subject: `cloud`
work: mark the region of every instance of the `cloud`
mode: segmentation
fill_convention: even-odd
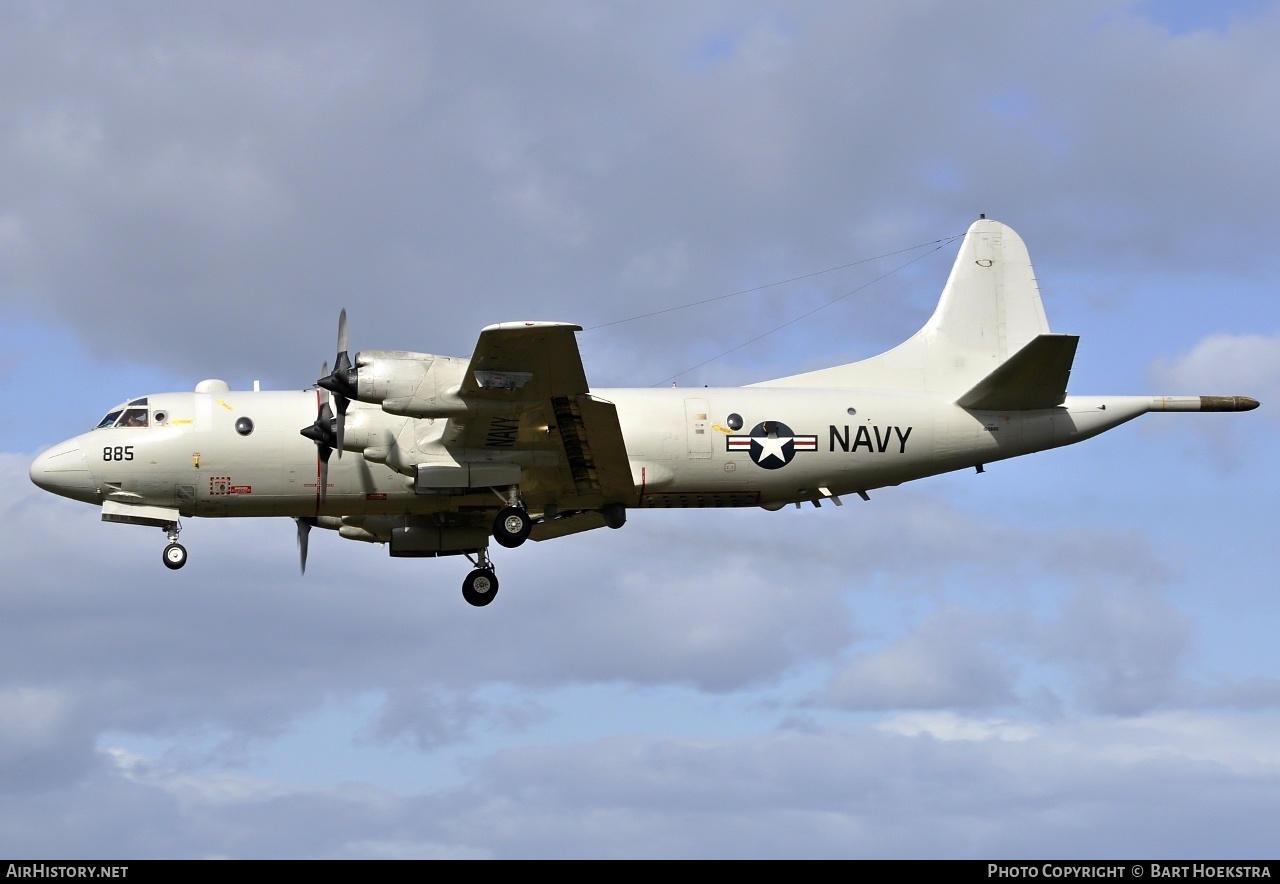
[[[840,708],[871,710],[914,708],[979,709],[1002,705],[1014,699],[1013,676],[1002,656],[984,645],[1000,630],[999,625],[979,620],[968,613],[945,607],[938,607],[913,635],[885,649],[858,657],[835,676],[830,689],[831,701]]]
[[[1275,406],[1280,403],[1280,335],[1235,335],[1219,333],[1201,339],[1188,351],[1170,360],[1158,359],[1149,367],[1149,374],[1156,383],[1169,390],[1186,391],[1193,395],[1245,395],[1259,400],[1262,404],[1257,413],[1250,415],[1250,426],[1258,420],[1275,421],[1280,413]],[[1245,448],[1251,444],[1245,425],[1237,419],[1197,421],[1191,438],[1196,440],[1195,453],[1208,453],[1221,471],[1239,470],[1245,458]]]
[[[4,192],[15,285],[40,297],[49,313],[88,332],[99,349],[123,334],[143,333],[155,360],[189,363],[201,375],[252,357],[264,375],[302,380],[326,351],[338,306],[353,308],[353,342],[464,354],[480,326],[532,312],[592,324],[633,314],[634,299],[653,296],[635,270],[679,245],[682,289],[669,303],[705,298],[958,231],[979,207],[1039,232],[1032,245],[1052,258],[1070,242],[1076,265],[1204,254],[1200,206],[1222,200],[1220,176],[1185,175],[1188,164],[1250,180],[1259,210],[1218,222],[1214,242],[1256,245],[1270,234],[1267,163],[1277,132],[1254,108],[1272,77],[1265,15],[1235,41],[1160,42],[1139,19],[1113,15],[1097,28],[1097,5],[1049,13],[1011,5],[978,27],[960,9],[808,6],[775,21],[738,7],[576,10],[562,14],[391,6],[358,13],[338,5],[304,21],[247,8],[227,18],[10,10],[4,64],[41,74],[2,100],[7,116],[21,121],[20,138],[0,147],[11,176]],[[628,366],[661,342],[670,366],[702,361],[707,333],[738,343],[760,329],[754,309],[724,311],[692,326],[676,317],[606,334]],[[891,282],[878,287],[871,321],[861,299],[811,333],[826,356],[897,343],[921,318],[910,291]],[[679,60],[716,34],[731,34],[731,48],[708,70],[687,70]],[[740,381],[779,344],[768,340],[729,362]],[[1168,222],[1152,230],[1133,225],[1124,213],[1137,200]],[[1007,94],[1029,95],[1024,114],[1008,120],[990,106]],[[1050,210],[1040,185],[1048,173],[1069,183]],[[833,298],[870,277],[824,281],[820,294]],[[941,191],[924,169],[965,170]],[[599,380],[608,385],[631,375],[604,365]],[[1245,139],[1209,139],[1207,130],[1249,132]],[[927,298],[940,290],[946,263],[935,269]],[[218,304],[218,323],[207,327],[209,304]],[[1062,58],[1063,43],[1088,47]]]
[[[1045,654],[1051,659],[1068,662],[1082,682],[1079,700],[1083,706],[1110,714],[1135,715],[1185,699],[1181,668],[1191,645],[1192,626],[1187,617],[1155,593],[1124,587],[1083,586],[1068,597],[1059,616],[1047,622],[1040,637]]]
[[[77,850],[99,856],[362,857],[492,856],[497,857],[980,857],[985,856],[1098,858],[1135,852],[1193,858],[1248,855],[1269,837],[1266,811],[1280,794],[1280,763],[1274,745],[1275,716],[1249,721],[1183,714],[1117,722],[1067,720],[1050,727],[1016,730],[1012,723],[957,720],[948,726],[959,738],[903,727],[838,726],[805,733],[782,731],[729,739],[684,739],[641,735],[505,751],[489,756],[463,783],[426,794],[400,795],[355,784],[316,788],[224,775],[194,777],[160,770],[138,771],[136,760],[116,757],[80,786]],[[33,855],[67,856],[65,820],[54,817],[59,805],[26,799],[24,821],[8,828]],[[0,813],[9,818],[15,798],[0,795]]]
[[[1150,369],[1153,380],[1170,390],[1182,390],[1209,395],[1248,395],[1266,402],[1280,402],[1280,335],[1232,335],[1219,333],[1203,338],[1188,351],[1171,360],[1157,360]],[[1264,410],[1262,414],[1274,421],[1275,409]]]

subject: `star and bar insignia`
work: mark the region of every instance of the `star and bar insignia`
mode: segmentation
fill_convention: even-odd
[[[752,462],[765,469],[779,469],[792,461],[797,451],[816,451],[818,443],[817,435],[797,435],[786,425],[777,421],[763,421],[755,426],[748,435],[731,435],[727,437],[727,451],[748,451]]]

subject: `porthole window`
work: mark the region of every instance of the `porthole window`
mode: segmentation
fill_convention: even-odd
[[[167,412],[158,409],[154,414],[154,423],[158,425],[164,423],[167,419]]]
[[[852,407],[848,407],[850,408],[847,408],[847,414],[851,416],[856,415],[856,409]]]
[[[738,413],[730,413],[727,418],[727,425],[731,430],[736,431],[740,430],[743,425],[743,418]]]
[[[237,433],[243,436],[247,436],[253,432],[254,428],[254,423],[249,417],[240,417],[235,423],[235,429]]]

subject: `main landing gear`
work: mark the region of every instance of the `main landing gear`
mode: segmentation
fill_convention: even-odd
[[[492,490],[506,505],[495,517],[492,528],[492,536],[499,545],[508,548],[516,548],[523,544],[529,537],[534,523],[520,497],[518,485],[507,487],[505,495],[496,488]]]
[[[463,584],[462,591],[464,599],[473,606],[485,606],[492,602],[500,586],[487,550],[481,548],[473,559],[468,553],[467,558],[477,567],[467,575]]]
[[[533,522],[528,513],[522,506],[507,506],[499,512],[493,524],[492,535],[495,541],[500,545],[507,548],[514,548],[520,546],[528,539],[533,526]]]
[[[498,490],[494,489],[507,505],[497,513],[492,526],[492,536],[496,543],[505,548],[517,548],[529,538],[534,522],[520,499],[517,486],[511,486],[504,497]],[[464,579],[463,590],[464,599],[473,606],[484,606],[490,604],[497,592],[499,584],[487,549],[480,549],[474,558],[468,557],[477,567]]]
[[[164,565],[171,570],[181,569],[186,563],[188,555],[185,547],[178,543],[178,539],[180,528],[176,521],[163,526],[169,541],[162,554]]]

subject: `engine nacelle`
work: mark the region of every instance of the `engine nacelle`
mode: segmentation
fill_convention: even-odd
[[[457,394],[465,375],[467,362],[458,358],[405,351],[368,350],[357,353],[355,360],[357,400],[380,405],[389,413],[413,417],[445,417],[466,412],[466,406]]]

